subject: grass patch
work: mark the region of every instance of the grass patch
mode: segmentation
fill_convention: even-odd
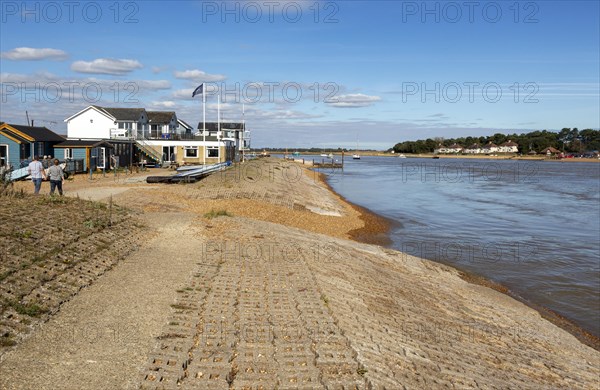
[[[186,335],[174,333],[166,333],[168,334],[163,334],[157,337],[158,340],[168,339],[185,338],[186,338]]]
[[[3,273],[0,273],[0,281],[4,280],[5,279],[15,272],[15,270],[9,270]]]
[[[48,310],[34,303],[24,304],[26,305],[16,302],[11,302],[10,304],[15,310],[18,314],[25,315],[32,317],[38,317],[43,314]]]
[[[34,233],[30,230],[25,230],[23,231],[17,231],[13,232],[13,234],[14,238],[19,239],[24,239],[31,238],[33,234]]]
[[[194,308],[186,305],[180,304],[173,304],[170,306],[174,309],[179,310],[190,310]]]
[[[8,347],[16,345],[16,341],[11,338],[11,337],[6,336],[4,337],[0,337],[0,347]]]
[[[204,217],[208,219],[210,219],[222,216],[231,217],[233,217],[233,215],[229,213],[225,210],[214,210],[214,209],[209,212],[204,214]]]

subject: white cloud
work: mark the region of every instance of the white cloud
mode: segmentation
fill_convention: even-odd
[[[168,69],[164,65],[163,67],[153,66],[151,69],[154,74],[157,74],[162,72]]]
[[[192,98],[192,94],[194,90],[194,88],[191,88],[187,89],[182,89],[176,90],[172,93],[172,97],[175,99],[182,100],[191,100]],[[195,98],[198,99],[200,98]]]
[[[325,102],[329,105],[333,107],[343,108],[347,108],[368,107],[381,100],[380,96],[372,96],[358,93],[360,94],[348,94],[336,96]]]
[[[174,71],[174,76],[179,79],[191,80],[198,82],[211,82],[222,81],[226,79],[226,75],[216,74],[209,74],[203,71],[195,69],[197,70]]]
[[[126,59],[118,59],[102,58],[100,59],[96,59],[90,62],[82,61],[76,61],[71,65],[71,69],[76,72],[83,73],[117,75],[123,75],[132,71],[143,67],[141,63],[136,60]]]
[[[172,108],[177,106],[177,104],[175,102],[171,101],[152,101],[150,105],[151,107],[162,108]]]
[[[49,48],[38,48],[20,47],[9,51],[3,52],[0,55],[1,58],[10,60],[19,61],[27,61],[50,60],[54,60],[59,61],[67,59],[68,56],[66,52],[62,50]]]
[[[170,89],[171,85],[170,81],[166,80],[133,80],[130,82],[136,83],[140,89],[147,90],[163,90]]]

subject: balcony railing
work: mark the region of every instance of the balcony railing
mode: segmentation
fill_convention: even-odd
[[[130,139],[132,138],[131,134],[132,134],[131,130],[127,129],[110,128],[110,139]]]

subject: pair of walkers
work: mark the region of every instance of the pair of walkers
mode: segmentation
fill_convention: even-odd
[[[28,167],[28,172],[31,176],[32,181],[34,185],[34,194],[38,195],[41,188],[42,181],[48,179],[50,180],[50,193],[52,196],[57,188],[59,193],[59,194],[63,196],[62,184],[64,181],[64,173],[62,167],[60,167],[58,159],[54,159],[53,165],[48,168],[48,172],[46,173],[42,164],[39,160],[39,156],[35,156],[33,160]]]

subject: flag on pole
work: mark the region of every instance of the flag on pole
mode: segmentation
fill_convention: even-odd
[[[192,97],[196,97],[194,96],[198,94],[203,94],[204,84],[203,82],[202,84],[195,89],[192,95]]]

